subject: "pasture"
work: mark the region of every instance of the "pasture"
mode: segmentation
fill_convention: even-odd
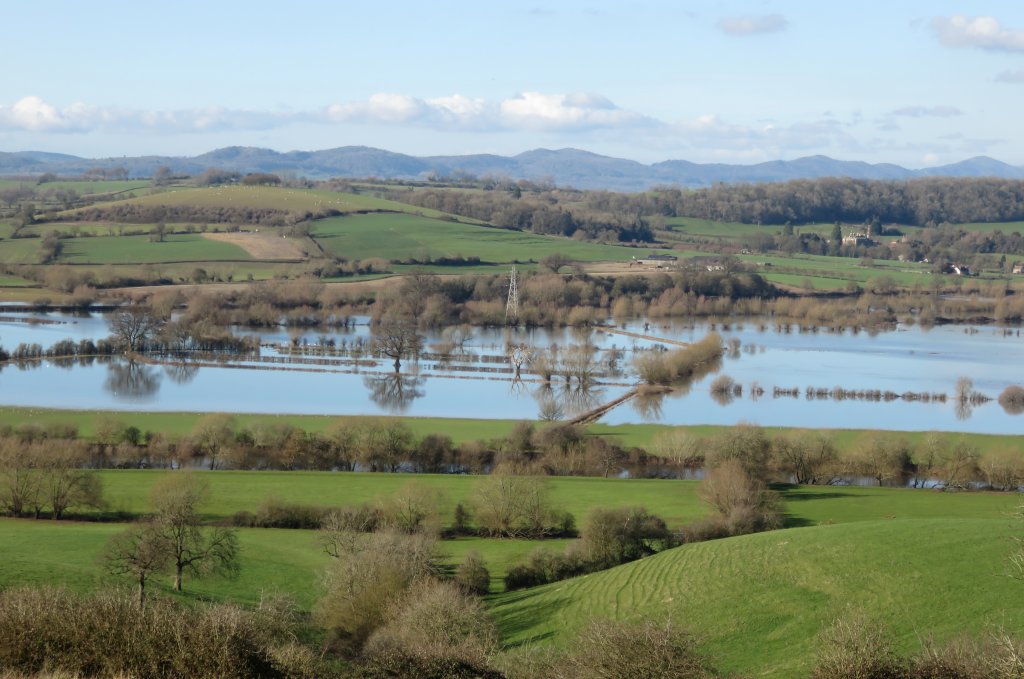
[[[349,259],[382,258],[392,260],[416,259],[420,261],[442,257],[475,256],[484,262],[536,261],[551,254],[562,254],[574,260],[587,261],[625,261],[649,251],[618,246],[581,242],[566,238],[493,228],[403,214],[368,214],[320,220],[315,223],[312,235],[328,254]]]
[[[168,234],[163,242],[152,241],[149,236],[118,236],[65,239],[59,261],[74,264],[150,264],[174,262],[243,261],[254,259],[245,249],[233,243],[209,239],[200,234]]]
[[[895,632],[901,650],[919,650],[924,633],[943,641],[962,633],[979,634],[1001,624],[1015,631],[1024,623],[1023,584],[1005,577],[1011,537],[1021,532],[1008,517],[981,518],[897,519],[789,529],[683,546],[618,568],[519,592],[500,594],[491,599],[491,607],[507,644],[564,644],[592,618],[635,619],[670,618],[699,635],[704,647],[723,669],[779,678],[805,676],[813,662],[817,635],[836,618],[860,609]]]
[[[213,208],[256,210],[276,210],[301,215],[308,213],[323,214],[332,211],[342,213],[373,211],[414,211],[413,207],[392,201],[369,196],[310,189],[299,189],[265,186],[220,186],[200,188],[178,188],[115,202],[105,203],[100,206],[115,209],[120,205]],[[62,218],[72,220],[79,209],[59,213]],[[437,211],[415,208],[415,211],[434,216],[441,215]]]
[[[1024,622],[1024,604],[1012,592],[1023,585],[1003,577],[1012,537],[1020,533],[1013,511],[1020,501],[1015,493],[938,493],[920,490],[834,487],[783,487],[782,494],[788,529],[683,546],[621,567],[528,590],[502,593],[501,577],[538,545],[561,551],[571,542],[461,538],[440,542],[442,562],[452,568],[472,549],[482,554],[492,574],[492,595],[487,599],[507,646],[563,644],[591,618],[645,619],[669,616],[697,633],[718,664],[728,670],[763,673],[767,677],[791,677],[807,669],[813,657],[815,635],[835,617],[860,607],[895,631],[902,649],[916,649],[922,629],[944,639],[961,632],[977,633],[999,623],[1013,627]],[[283,500],[319,504],[383,503],[411,480],[439,492],[447,518],[455,501],[467,501],[484,477],[426,475],[272,472],[197,472],[210,483],[211,497],[205,519],[215,521],[274,496]],[[117,523],[0,519],[0,540],[6,557],[0,561],[0,587],[61,583],[77,591],[130,582],[104,574],[96,560],[108,538],[124,526]],[[328,562],[312,530],[240,529],[241,571],[238,578],[186,579],[183,599],[255,604],[266,594],[285,594],[307,612],[319,596],[319,575]],[[696,481],[559,478],[548,479],[553,504],[573,512],[581,525],[591,508],[642,505],[676,525],[708,513],[698,496]],[[168,471],[103,471],[101,477],[112,509],[145,512],[152,484]],[[169,577],[153,579],[153,590],[169,595]]]

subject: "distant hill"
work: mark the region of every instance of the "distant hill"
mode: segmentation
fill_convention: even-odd
[[[919,177],[992,177],[1024,179],[1024,169],[982,156],[943,166],[914,170],[895,165],[840,160],[818,155],[786,161],[780,160],[748,165],[706,164],[680,160],[669,160],[649,165],[570,148],[557,150],[535,149],[510,157],[488,154],[418,157],[365,146],[350,146],[324,150],[279,152],[257,147],[226,147],[193,157],[153,156],[89,159],[63,154],[36,152],[0,152],[0,175],[33,175],[45,173],[78,174],[94,168],[125,167],[131,176],[150,176],[159,166],[168,166],[175,172],[195,174],[212,167],[243,172],[278,172],[318,178],[333,177],[403,179],[424,179],[433,175],[445,176],[458,174],[489,175],[519,179],[550,180],[559,185],[619,191],[638,191],[661,185],[704,187],[719,183],[773,182],[830,177],[847,177],[861,179],[907,179]]]

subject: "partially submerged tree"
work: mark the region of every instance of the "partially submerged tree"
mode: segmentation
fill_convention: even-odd
[[[148,307],[133,304],[113,312],[108,318],[108,325],[112,334],[114,342],[126,351],[134,352],[144,348],[146,341],[157,335],[163,327],[165,320]]]
[[[423,346],[423,338],[412,323],[403,320],[383,319],[372,330],[373,336],[371,344],[371,348],[374,353],[382,354],[394,360],[394,366],[396,373],[400,370],[402,358],[410,357],[415,358],[419,356]]]

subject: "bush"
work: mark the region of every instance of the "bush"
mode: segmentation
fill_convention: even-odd
[[[484,560],[478,552],[472,551],[467,553],[456,572],[455,581],[462,589],[468,593],[482,596],[488,594],[490,587],[490,575]]]
[[[59,589],[15,589],[0,594],[0,667],[28,674],[57,671],[88,676],[96,676],[259,677],[300,676],[289,671],[286,653],[278,655],[278,649],[291,641],[292,623],[279,610],[259,609],[250,613],[233,606],[186,607],[167,600],[152,600],[142,613],[132,595],[112,590],[82,596]]]
[[[655,679],[707,679],[720,676],[701,654],[693,637],[670,622],[661,623],[649,621],[635,624],[596,620],[583,630],[571,646],[572,650],[561,656],[557,661],[559,679],[617,679],[634,678]]]
[[[884,629],[861,614],[855,614],[847,618],[838,619],[819,636],[817,663],[812,674],[813,679],[906,679],[908,675],[906,663],[894,653],[892,640]]]
[[[379,533],[369,534],[341,531],[325,531],[322,536],[326,551],[335,558],[329,565],[324,577],[325,594],[316,605],[314,612],[317,619],[326,628],[329,644],[338,651],[350,655],[358,654],[365,642],[384,620],[387,607],[416,581],[439,573],[435,540],[420,534]]]
[[[297,504],[284,502],[278,498],[271,497],[267,499],[258,506],[255,512],[242,511],[233,515],[231,521],[232,525],[242,527],[274,528],[291,529],[317,529],[321,528],[324,518],[333,511],[329,508]]]
[[[671,539],[664,520],[647,512],[644,507],[608,509],[597,508],[591,511],[581,533],[581,548],[590,567],[607,568],[643,557],[665,548]]]
[[[367,642],[363,653],[368,657],[399,655],[427,660],[452,660],[478,667],[485,667],[490,656],[498,649],[497,630],[480,600],[465,593],[456,584],[425,579],[413,585],[404,595],[393,600],[385,612],[383,623]]]
[[[546,548],[537,548],[530,553],[525,562],[509,569],[504,580],[506,590],[522,589],[574,577],[593,570],[578,550],[568,549],[562,554]]]

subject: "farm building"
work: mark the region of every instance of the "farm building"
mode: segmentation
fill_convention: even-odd
[[[678,259],[676,256],[664,254],[649,254],[638,259],[634,257],[633,263],[644,266],[659,268],[674,267]]]

